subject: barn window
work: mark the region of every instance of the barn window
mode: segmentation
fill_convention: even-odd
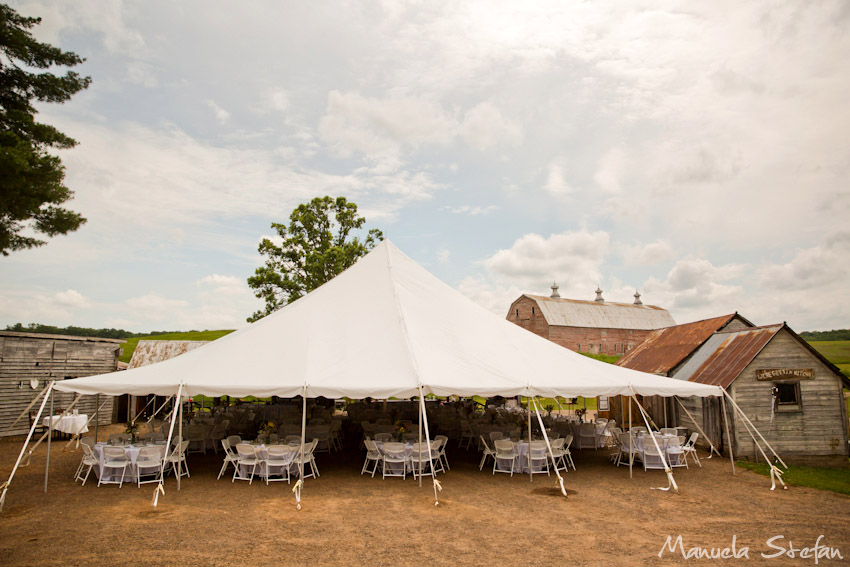
[[[794,410],[800,408],[800,386],[799,382],[784,382],[782,383],[774,383],[776,397],[777,409],[784,410]]]
[[[519,309],[516,309],[516,316],[519,317]]]
[[[533,316],[535,313],[535,307],[533,307],[531,308],[532,314]]]

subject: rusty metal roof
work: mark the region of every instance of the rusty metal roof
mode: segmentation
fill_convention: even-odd
[[[134,352],[128,365],[128,369],[131,369],[163,361],[174,357],[204,345],[211,341],[164,340],[140,340]]]
[[[524,296],[534,300],[539,306],[542,314],[549,325],[594,328],[606,328],[648,330],[675,325],[675,322],[667,310],[656,306],[608,302],[587,301],[525,294]]]
[[[680,379],[727,388],[755,358],[776,334],[785,327],[784,323],[733,331],[720,331],[711,336],[674,377]]]
[[[650,373],[667,374],[689,356],[713,334],[721,329],[737,316],[737,312],[729,315],[658,329],[651,332],[644,341],[620,359],[616,364],[632,369]]]

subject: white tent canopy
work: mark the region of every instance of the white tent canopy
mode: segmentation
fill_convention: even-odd
[[[406,398],[419,395],[420,385],[424,394],[502,396],[530,395],[571,397],[604,395],[721,396],[721,388],[660,377],[608,364],[579,355],[496,316],[436,278],[385,240],[356,264],[316,290],[259,321],[211,343],[170,360],[132,370],[56,382],[56,390],[86,394],[174,395],[183,383],[183,395],[289,397],[305,394],[309,397]]]

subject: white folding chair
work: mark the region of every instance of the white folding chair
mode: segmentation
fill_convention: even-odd
[[[361,475],[370,472],[373,478],[378,467],[382,462],[383,458],[374,441],[368,439],[364,439],[364,442],[367,452],[363,467],[361,471]],[[373,463],[371,472],[369,468],[369,463]]]
[[[445,435],[437,435],[434,439],[441,442],[439,450],[438,456],[440,460],[445,469],[450,470],[446,454],[446,448],[448,444],[449,438]]]
[[[532,474],[541,474],[545,472],[548,476],[550,473],[548,455],[548,449],[545,441],[531,441],[529,448],[529,463],[531,468],[530,473]]]
[[[495,451],[490,448],[487,443],[483,436],[480,436],[480,440],[483,448],[483,453],[481,461],[479,466],[479,470],[482,470],[488,456],[495,458]]]
[[[140,487],[142,483],[159,482],[163,467],[163,456],[162,447],[154,446],[147,446],[140,449],[136,460],[135,467],[137,486]],[[154,478],[145,481],[141,481],[142,476]]]
[[[267,486],[270,481],[281,481],[286,480],[288,484],[290,480],[290,467],[293,457],[297,451],[294,448],[287,445],[275,445],[268,447],[268,456],[264,459],[263,463],[265,467],[266,481]],[[272,476],[279,476],[280,478],[271,479]]]
[[[698,439],[699,435],[697,432],[693,432],[687,442],[682,446],[683,451],[685,455],[685,459],[687,462],[687,457],[690,455],[696,463],[701,469],[701,464],[697,453],[696,446],[696,442]]]
[[[238,460],[238,456],[233,450],[230,443],[229,438],[224,438],[226,439],[221,439],[221,444],[224,450],[225,455],[223,463],[219,473],[217,477],[217,480],[221,478],[228,466],[229,463],[235,467]]]
[[[81,443],[83,454],[80,464],[75,475],[75,482],[78,480],[82,480],[82,485],[84,486],[91,471],[94,466],[98,466],[99,462],[97,458],[94,454],[91,446],[85,443]],[[84,469],[86,469],[85,476],[82,475]]]
[[[119,488],[122,487],[125,474],[131,465],[131,461],[129,460],[123,447],[107,446],[102,447],[104,461],[101,470],[98,486],[102,484],[119,484]],[[114,480],[113,475],[117,475],[119,468],[121,472],[120,480]]]
[[[237,458],[234,474],[232,478],[233,483],[236,479],[243,480],[248,480],[251,485],[256,472],[256,468],[260,463],[260,459],[258,458],[254,447],[246,443],[236,444]],[[250,467],[250,475],[248,475],[248,467]]]
[[[647,439],[644,446],[643,457],[644,470],[655,469],[664,469],[664,462],[661,454],[655,446],[651,439]]]
[[[512,477],[514,470],[514,466],[518,456],[513,441],[502,439],[498,439],[494,442],[495,448],[493,473],[498,472],[510,473]],[[503,468],[504,463],[508,463],[508,471]]]
[[[190,477],[189,471],[186,458],[186,452],[189,445],[189,440],[184,440],[176,443],[171,453],[166,458],[166,468],[173,472],[179,470],[179,472],[175,472],[175,475],[179,474],[182,478],[183,475]]]
[[[405,446],[403,443],[386,442],[381,448],[382,456],[382,478],[384,479],[389,476],[399,476],[406,479],[407,466],[408,460],[406,455]]]
[[[679,436],[674,436],[667,439],[666,453],[669,465],[672,467],[684,467],[689,468],[685,459],[685,455],[681,440]]]

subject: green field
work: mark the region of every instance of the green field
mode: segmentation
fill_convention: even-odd
[[[129,362],[137,345],[140,340],[181,340],[210,341],[215,340],[234,331],[232,330],[216,330],[214,331],[196,331],[173,333],[162,334],[140,337],[134,337],[127,340],[121,347],[123,352],[119,359],[122,362]]]
[[[850,468],[837,468],[792,466],[783,474],[783,480],[790,486],[803,486],[846,494],[850,494]],[[737,461],[736,466],[754,471],[769,477],[769,469],[766,464]]]
[[[850,376],[850,340],[843,340],[839,341],[812,341],[808,343],[823,355],[831,362],[840,368],[846,375]]]

